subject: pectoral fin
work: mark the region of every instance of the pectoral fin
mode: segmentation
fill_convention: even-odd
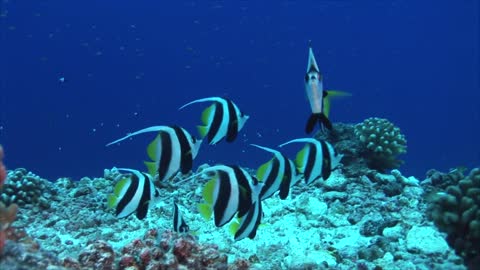
[[[323,100],[323,110],[326,117],[328,118],[329,116],[331,106],[331,102],[332,98],[343,97],[351,96],[351,94],[347,92],[334,90],[328,90],[323,93],[327,93],[326,94]]]

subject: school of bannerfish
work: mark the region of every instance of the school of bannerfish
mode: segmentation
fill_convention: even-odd
[[[317,180],[327,180],[333,170],[337,168],[343,155],[337,153],[330,143],[312,138],[297,138],[279,145],[279,147],[295,143],[303,143],[304,147],[298,152],[294,162],[280,151],[268,147],[252,144],[252,146],[272,154],[272,158],[258,168],[255,176],[250,175],[245,169],[238,165],[229,165],[219,164],[204,169],[201,174],[211,175],[211,180],[205,184],[202,194],[204,202],[198,205],[198,211],[207,221],[213,214],[215,226],[220,227],[230,223],[230,229],[236,241],[247,237],[253,240],[263,217],[262,202],[277,192],[282,200],[287,199],[291,187],[300,182],[301,178],[308,185]],[[160,192],[154,184],[154,180],[169,181],[179,173],[183,175],[190,173],[203,140],[207,140],[209,145],[215,145],[224,139],[228,142],[234,142],[238,134],[249,118],[232,100],[220,97],[209,97],[192,101],[180,107],[179,110],[196,103],[208,102],[212,104],[204,110],[201,116],[202,125],[197,126],[201,139],[197,139],[181,126],[154,126],[142,129],[110,143],[107,146],[144,133],[157,132],[157,137],[147,146],[147,153],[151,161],[145,162],[148,172],[141,172],[137,170],[124,168],[118,169],[125,173],[115,186],[114,191],[108,198],[108,207],[115,209],[115,215],[120,219],[135,213],[138,219],[145,219],[149,208],[158,201]],[[332,129],[332,125],[328,117],[330,107],[329,98],[336,95],[346,95],[345,91],[324,91],[322,77],[310,46],[308,64],[305,79],[305,88],[312,111],[305,129],[306,133],[312,133],[317,122],[321,128]],[[188,232],[189,228],[180,212],[177,204],[173,201],[173,230],[182,233]]]

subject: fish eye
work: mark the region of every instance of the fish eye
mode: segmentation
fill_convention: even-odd
[[[308,82],[309,80],[309,76],[307,73],[305,76],[305,81]]]

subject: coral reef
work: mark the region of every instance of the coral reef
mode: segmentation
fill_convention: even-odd
[[[2,256],[6,240],[6,231],[10,226],[12,222],[16,219],[17,212],[19,207],[14,203],[6,205],[0,201],[0,256]],[[0,191],[2,190],[5,184],[6,174],[6,169],[3,163],[3,148],[0,144]]]
[[[8,240],[9,240],[5,246],[4,252],[0,258],[0,269],[48,269],[50,270],[63,269],[62,264],[57,255],[54,251],[49,251],[41,248],[39,242],[30,237],[26,231],[20,228],[10,227],[4,231]]]
[[[3,157],[4,153],[3,152],[3,148],[1,144],[0,146],[0,187],[2,186],[6,178],[6,169],[4,164],[3,163]]]
[[[321,269],[328,267],[334,269],[375,269],[418,269],[446,269],[463,270],[462,260],[450,248],[445,240],[425,214],[426,206],[422,186],[411,178],[403,177],[399,171],[393,174],[382,174],[374,171],[359,177],[346,177],[337,170],[325,183],[318,181],[309,186],[302,185],[294,186],[290,197],[287,201],[274,196],[265,201],[263,224],[255,240],[234,241],[228,229],[218,228],[211,222],[206,222],[197,212],[196,205],[201,202],[202,178],[183,183],[182,187],[161,194],[162,199],[145,219],[140,221],[134,217],[116,219],[113,212],[106,211],[106,195],[112,191],[117,172],[113,170],[105,170],[105,177],[83,178],[79,181],[61,178],[51,184],[51,208],[45,209],[29,204],[23,207],[15,223],[16,228],[24,228],[29,237],[36,240],[31,245],[34,250],[27,252],[24,238],[12,239],[7,242],[5,256],[0,263],[0,269],[11,269],[10,265],[21,265],[25,268],[42,269],[46,262],[53,266],[65,269],[155,269],[158,265],[162,269],[174,268],[179,269]],[[173,197],[184,207],[184,217],[190,228],[195,231],[195,235],[172,233]],[[30,256],[31,262],[19,261],[24,256]],[[392,185],[390,193],[383,190]]]
[[[374,117],[365,120],[361,123],[355,125],[355,134],[362,143],[365,148],[365,157],[370,168],[381,171],[397,168],[402,164],[402,161],[397,159],[397,155],[406,153],[406,141],[405,137],[395,125],[386,119]]]
[[[468,176],[464,176],[462,170],[456,169],[447,174],[440,174],[436,172],[430,175],[430,183],[436,183],[444,186],[445,181],[439,181],[439,179],[448,180],[449,185],[443,188],[432,197],[432,203],[429,210],[430,215],[439,230],[447,233],[447,241],[450,246],[455,249],[456,253],[465,259],[466,263],[471,265],[474,260],[477,264],[480,258],[480,168],[473,168]],[[454,179],[458,180],[454,183],[449,182]]]
[[[154,229],[151,229],[144,235],[143,240],[135,239],[131,242],[122,248],[119,265],[121,269],[129,268],[130,269],[211,269],[228,269],[227,255],[220,253],[216,245],[206,244],[199,244],[197,240],[191,235],[180,235],[174,232],[168,230],[161,233]]]

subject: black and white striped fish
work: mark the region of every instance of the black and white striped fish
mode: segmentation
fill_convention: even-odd
[[[152,132],[159,132],[155,139],[151,142],[147,148],[147,154],[152,161],[145,162],[149,172],[153,176],[158,174],[158,179],[161,181],[170,179],[180,171],[181,173],[185,174],[191,171],[193,165],[193,161],[198,153],[202,140],[198,140],[183,128],[173,125],[175,126],[153,126],[132,133],[122,138],[108,144],[107,146],[117,143],[134,136],[145,133]]]
[[[270,197],[277,191],[280,191],[279,195],[281,199],[286,199],[289,193],[290,188],[297,183],[300,178],[296,167],[293,161],[289,159],[283,154],[276,150],[254,144],[251,145],[271,153],[275,156],[272,159],[260,166],[257,171],[257,178],[263,185],[260,195],[261,201]]]
[[[173,221],[173,229],[175,232],[184,233],[189,232],[189,227],[184,220],[182,215],[179,210],[178,205],[174,202]]]
[[[180,107],[179,110],[180,110],[194,103],[205,102],[213,102],[213,104],[204,110],[201,117],[203,125],[196,126],[202,138],[206,138],[210,145],[216,144],[226,137],[226,142],[233,142],[236,138],[239,132],[243,127],[249,116],[242,113],[238,106],[229,99],[217,97],[209,97],[192,101]]]
[[[292,143],[308,143],[297,155],[295,163],[300,172],[304,174],[305,181],[307,185],[318,179],[327,180],[331,174],[332,171],[338,166],[343,155],[336,152],[331,144],[325,141],[311,138],[299,138],[287,142],[280,145],[280,147]]]
[[[213,172],[215,175],[205,186],[202,193],[205,203],[200,204],[198,208],[201,214],[208,220],[213,213],[216,227],[220,227],[231,221],[234,216],[238,213],[238,217],[243,217],[248,213],[253,203],[258,199],[262,186],[245,170],[238,166],[216,165],[203,170],[202,173],[209,173]]]
[[[155,203],[158,199],[160,194],[158,189],[154,186],[152,177],[148,174],[140,172],[136,170],[121,168],[120,170],[129,172],[132,175],[123,177],[115,186],[113,194],[109,194],[108,199],[108,208],[115,208],[115,214],[117,218],[121,218],[126,217],[135,212],[138,219],[143,219],[147,214],[149,207]]]

